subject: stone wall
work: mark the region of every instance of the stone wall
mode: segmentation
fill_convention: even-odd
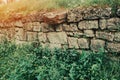
[[[78,50],[97,51],[101,48],[103,48],[110,52],[115,52],[120,53],[120,11],[119,7],[115,13],[117,14],[113,14],[111,8],[102,8],[96,7],[98,8],[92,7],[89,8],[83,8],[85,9],[78,8],[68,11],[60,12],[56,12],[48,13],[43,15],[42,20],[38,18],[37,19],[35,18],[28,21],[19,20],[17,21],[12,22],[8,24],[5,24],[1,23],[0,26],[0,38],[3,39],[1,38],[5,36],[10,40],[15,40],[17,44],[18,43],[24,43],[29,42],[38,41],[44,46],[48,46],[51,48],[57,47],[58,48],[65,48],[63,47],[70,48],[74,48]]]

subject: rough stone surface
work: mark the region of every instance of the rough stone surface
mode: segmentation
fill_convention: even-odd
[[[66,21],[66,11],[62,12],[63,11],[59,12],[49,12],[45,14],[44,14],[43,18],[44,22],[48,23],[49,24],[58,24],[62,23]]]
[[[35,41],[39,38],[36,37],[38,36],[36,32],[27,32],[27,41]]]
[[[102,39],[109,41],[113,41],[114,37],[114,35],[110,32],[97,31],[96,33],[96,37]]]
[[[14,26],[19,27],[23,27],[23,23],[20,21],[16,21],[14,24]]]
[[[22,40],[26,40],[26,33],[23,28],[15,28],[15,38],[16,40],[20,40],[21,41]]]
[[[77,31],[79,32],[73,32],[73,36],[78,38],[82,36],[83,36],[83,32],[81,31]]]
[[[74,36],[73,32],[66,32],[67,36],[73,37]]]
[[[93,20],[97,19],[104,18],[109,18],[110,17],[112,13],[111,8],[103,8],[105,9],[101,8],[97,7],[99,8],[92,7],[88,7],[90,8],[83,8],[85,9],[80,8],[76,8],[68,12],[67,15],[68,22],[78,22],[84,19],[93,19],[91,20],[95,19]]]
[[[88,43],[87,39],[81,38],[79,39],[78,40],[78,45],[80,49],[89,49],[89,41]]]
[[[107,48],[109,52],[115,52],[120,53],[120,43],[107,43]]]
[[[40,42],[44,42],[44,43],[48,41],[47,38],[46,33],[41,32],[39,33],[38,34],[38,39]]]
[[[77,43],[78,39],[76,38],[70,38],[69,36],[68,40],[69,48],[79,48],[78,45],[78,41]]]
[[[99,21],[100,30],[101,28],[102,30],[107,28],[107,20],[105,19],[103,19]]]
[[[29,31],[37,31],[37,32],[42,30],[42,27],[39,22],[29,22],[24,24],[26,30]]]
[[[61,48],[61,44],[57,44],[49,43],[43,43],[41,44],[43,48],[48,47],[50,49]]]
[[[91,30],[84,30],[84,36],[87,37],[94,37],[94,32]]]
[[[56,31],[63,31],[62,24],[61,24],[57,26],[55,26]]]
[[[116,32],[115,35],[114,40],[118,42],[120,42],[120,32]]]
[[[46,24],[48,23],[41,23],[42,31],[43,32],[51,32],[55,31],[53,26],[51,25]]]
[[[98,21],[94,21],[96,20],[92,21],[83,21],[79,22],[78,27],[80,30],[85,29],[98,29]]]
[[[108,29],[113,31],[114,30],[120,30],[120,18],[110,18],[112,19],[108,19],[107,22],[107,27]]]
[[[70,31],[68,32],[73,31],[78,31],[77,24],[73,24],[67,25],[68,24],[63,24],[63,30],[66,31]]]
[[[91,45],[90,46],[91,50],[95,51],[99,51],[101,49],[99,48],[104,48],[105,46],[105,41],[96,39],[94,40],[95,39],[91,40]]]
[[[120,7],[117,11],[117,16],[119,16],[120,18]]]
[[[52,33],[48,33],[47,36],[47,37],[50,42],[50,43],[57,44],[67,44],[67,36],[65,32],[56,32],[58,33],[54,32],[50,32]]]

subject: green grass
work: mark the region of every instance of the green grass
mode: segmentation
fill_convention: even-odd
[[[91,52],[84,52],[84,50],[82,54],[73,49],[72,50],[64,49],[57,49],[52,50],[48,48],[41,48],[43,47],[39,45],[41,44],[35,44],[35,43],[23,45],[17,45],[13,43],[6,41],[4,41],[4,42],[0,44],[0,80],[119,80],[120,78],[120,60],[116,58],[112,59],[114,58],[109,57],[107,53],[103,53],[105,52],[102,50],[101,51],[97,53]]]
[[[16,2],[10,3],[6,5],[0,5],[0,18],[3,19],[8,19],[12,16],[13,16],[17,13],[18,13],[24,16],[25,15],[32,13],[39,12],[39,11],[44,12],[45,12],[64,9],[64,10],[73,8],[78,7],[82,7],[97,6],[102,6],[102,7],[106,6],[104,7],[108,6],[112,6],[114,10],[117,7],[115,6],[119,6],[120,4],[120,0],[28,0],[30,1],[26,0],[20,0],[20,2]]]

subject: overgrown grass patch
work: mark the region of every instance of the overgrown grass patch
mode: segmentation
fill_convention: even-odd
[[[38,44],[34,44],[18,45],[5,41],[5,42],[0,44],[0,80],[119,80],[120,78],[120,60],[118,59],[112,59],[103,51],[97,52],[99,53],[89,52],[84,52],[84,50],[82,54],[73,49],[72,50],[66,49],[57,49],[52,50],[48,48],[42,48],[42,46]]]

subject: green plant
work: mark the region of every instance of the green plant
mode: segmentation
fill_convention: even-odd
[[[48,48],[42,48],[42,47],[39,43],[35,43],[23,45],[16,45],[10,42],[5,41],[5,42],[0,44],[0,80],[119,80],[120,76],[120,60],[115,59],[111,59],[108,55],[108,54],[103,51],[105,50],[102,50],[99,52],[98,53],[90,52],[83,51],[81,54],[74,49],[60,49],[54,48],[56,49],[52,50]]]

